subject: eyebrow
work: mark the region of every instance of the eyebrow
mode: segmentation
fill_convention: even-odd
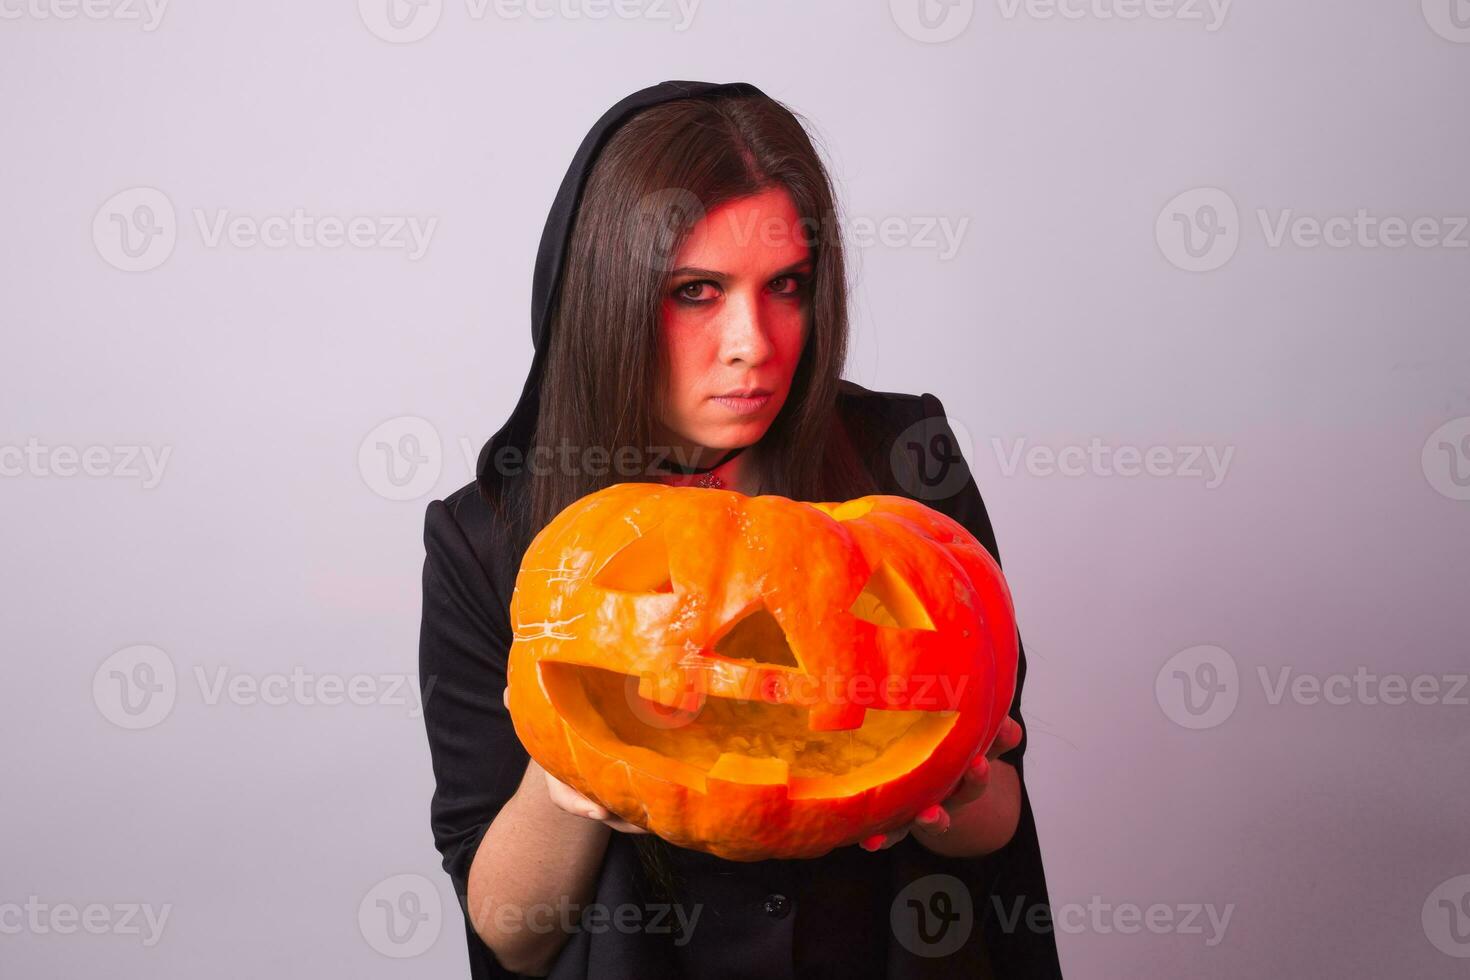
[[[685,266],[674,270],[670,273],[670,277],[686,276],[695,276],[723,282],[729,278],[728,274],[713,270],[696,267]],[[771,278],[777,278],[810,268],[813,263],[813,259],[809,256],[777,270],[771,274]]]

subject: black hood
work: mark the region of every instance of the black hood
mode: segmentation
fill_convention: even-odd
[[[482,495],[499,492],[502,476],[494,466],[495,454],[506,447],[517,447],[524,457],[533,434],[539,407],[539,394],[551,327],[551,311],[561,283],[563,264],[573,224],[588,175],[610,136],[624,123],[644,109],[676,99],[709,95],[764,95],[755,85],[739,82],[721,84],[690,81],[668,81],[633,92],[606,111],[584,137],[562,181],[547,218],[540,241],[532,283],[531,328],[534,351],[531,367],[512,415],[481,449],[475,477]]]

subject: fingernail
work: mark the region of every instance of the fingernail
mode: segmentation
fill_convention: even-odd
[[[977,756],[971,767],[971,771],[978,776],[983,776],[987,774],[990,766],[988,758],[983,754]]]
[[[937,822],[943,809],[939,804],[933,804],[920,812],[919,819],[928,822]]]
[[[885,835],[881,834],[876,834],[862,841],[861,845],[865,850],[872,851],[876,850],[883,842]]]

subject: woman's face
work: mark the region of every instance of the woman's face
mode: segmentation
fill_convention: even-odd
[[[668,360],[662,435],[688,451],[702,447],[722,450],[753,444],[761,438],[785,403],[806,337],[811,258],[806,235],[794,205],[785,189],[775,189],[725,203],[707,213],[694,227],[675,258],[661,306],[661,338]]]

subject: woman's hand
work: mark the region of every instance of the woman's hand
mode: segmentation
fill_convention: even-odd
[[[626,833],[645,834],[648,830],[622,820],[602,806],[584,796],[543,769],[533,758],[528,765],[541,772],[545,779],[547,794],[555,805],[571,814],[603,823],[609,827]],[[507,686],[503,692],[503,703],[509,708],[509,690]]]
[[[948,831],[952,819],[960,809],[980,798],[989,786],[991,763],[1001,755],[1016,747],[1021,742],[1022,732],[1021,725],[1007,715],[989,750],[984,755],[977,753],[956,788],[948,797],[920,812],[910,824],[885,834],[876,834],[859,843],[865,850],[874,851],[887,848],[899,842],[914,829],[934,836]]]

